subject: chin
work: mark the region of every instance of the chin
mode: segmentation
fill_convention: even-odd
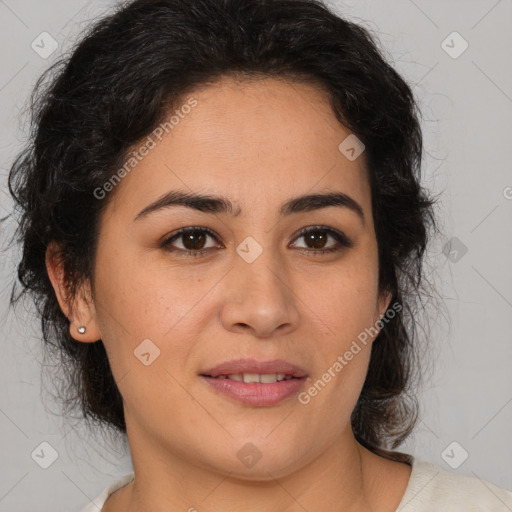
[[[296,445],[284,446],[276,440],[273,442],[259,438],[247,438],[243,441],[232,442],[230,446],[220,448],[216,457],[215,453],[210,453],[207,461],[204,457],[204,450],[202,454],[202,464],[206,465],[210,470],[242,480],[255,481],[271,481],[289,475],[304,465],[309,461],[308,453],[298,452]]]

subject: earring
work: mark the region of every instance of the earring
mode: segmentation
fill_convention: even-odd
[[[84,334],[86,330],[86,327],[84,326],[82,326],[77,329],[80,334]]]

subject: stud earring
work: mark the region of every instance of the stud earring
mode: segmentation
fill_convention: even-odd
[[[84,334],[86,330],[86,327],[84,326],[82,326],[77,329],[80,334]]]

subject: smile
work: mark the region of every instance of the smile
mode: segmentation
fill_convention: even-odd
[[[294,377],[290,375],[280,374],[248,374],[234,374],[215,377],[204,375],[200,376],[202,380],[206,382],[211,390],[216,394],[245,405],[255,407],[273,406],[300,392],[304,385],[306,377]]]

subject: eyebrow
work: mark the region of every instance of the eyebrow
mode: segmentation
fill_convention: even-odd
[[[227,197],[175,190],[166,193],[144,208],[135,216],[134,221],[140,220],[161,209],[177,206],[183,206],[207,213],[216,214],[228,214],[236,218],[241,212],[240,206],[233,204]],[[312,211],[330,207],[340,207],[349,209],[356,213],[364,225],[365,221],[363,210],[359,203],[349,196],[341,192],[325,192],[305,195],[293,198],[285,202],[279,210],[280,217],[284,217],[292,214]]]

